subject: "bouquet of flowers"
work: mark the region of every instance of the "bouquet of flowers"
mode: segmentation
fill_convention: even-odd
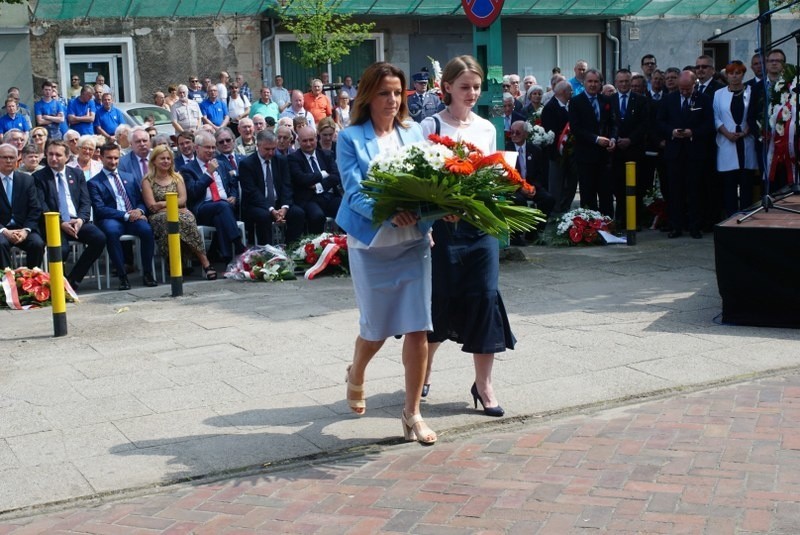
[[[598,233],[599,230],[610,232],[613,230],[613,223],[612,219],[596,211],[582,208],[579,208],[563,214],[558,221],[556,232],[557,237],[561,238],[563,242],[573,245],[586,244],[597,244],[602,243],[602,239]]]
[[[433,143],[419,143],[405,146],[392,154],[381,154],[371,162],[367,180],[363,182],[364,194],[373,200],[373,222],[377,227],[401,209],[416,212],[422,216],[437,217],[447,214],[453,214],[482,231],[497,237],[507,233],[528,231],[544,220],[542,212],[525,206],[516,206],[508,199],[519,187],[531,192],[532,188],[505,160],[503,153],[499,152],[486,156],[472,144],[432,134],[429,138]]]
[[[652,224],[650,228],[655,229],[659,228],[663,223],[666,212],[666,203],[661,192],[660,183],[660,179],[657,175],[654,180],[653,187],[647,191],[643,199],[643,203],[646,208],[654,217]]]
[[[228,266],[224,277],[234,280],[261,281],[271,282],[296,279],[294,272],[294,263],[281,248],[269,245],[253,247],[247,250]]]
[[[528,139],[535,145],[541,146],[544,145],[549,145],[553,143],[555,139],[555,134],[551,131],[547,131],[539,124],[534,123],[535,119],[534,117],[525,123],[525,127],[528,134]]]
[[[773,87],[769,110],[770,126],[774,133],[769,146],[769,159],[771,163],[769,171],[769,178],[772,182],[779,165],[783,165],[786,170],[787,176],[792,176],[792,162],[797,158],[792,141],[798,125],[794,124],[795,112],[798,101],[796,90],[800,82],[798,78],[798,67],[791,64],[786,64],[783,71]]]
[[[310,280],[323,271],[327,270],[332,273],[349,274],[349,267],[347,251],[347,236],[343,234],[323,233],[315,237],[307,237],[300,240],[291,253],[291,258],[301,266],[305,267],[304,278]]]
[[[442,69],[440,65],[439,61],[430,56],[427,56],[428,60],[431,62],[432,74],[429,78],[428,83],[428,90],[434,92],[441,97],[441,90],[440,85],[442,74]]]
[[[23,266],[14,270],[7,268],[3,271],[0,287],[0,307],[6,307],[17,310],[24,310],[43,307],[51,305],[50,274],[38,268],[29,269]],[[78,297],[65,278],[64,281],[66,302],[78,302]]]

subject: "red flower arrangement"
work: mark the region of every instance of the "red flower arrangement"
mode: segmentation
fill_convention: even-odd
[[[603,242],[598,231],[613,232],[613,222],[610,218],[592,210],[579,208],[571,211],[563,215],[559,220],[557,228],[557,235],[566,239],[567,243],[572,245],[587,244],[598,244]]]
[[[0,287],[0,306],[18,310],[43,307],[51,304],[50,274],[38,268],[29,269],[23,266],[14,270],[7,268],[3,271]],[[67,302],[78,302],[77,295],[64,278],[65,295]]]
[[[303,238],[292,251],[291,257],[300,267],[306,267],[304,277],[310,280],[323,271],[344,274],[349,274],[349,265],[347,253],[347,236],[343,234],[323,233],[320,236]]]

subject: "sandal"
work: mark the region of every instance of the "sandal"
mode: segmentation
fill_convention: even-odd
[[[217,278],[217,273],[211,264],[202,268],[205,273],[205,276],[207,280],[211,281],[212,280],[216,280]]]
[[[350,398],[349,396],[350,392],[357,393],[363,393],[364,391],[363,384],[359,385],[355,385],[349,380],[352,364],[347,367],[346,373],[347,393],[347,401],[350,408],[353,412],[360,416],[364,415],[366,411],[366,402],[364,398]]]
[[[416,414],[407,419],[404,409],[401,415],[401,420],[403,428],[404,437],[406,441],[413,441],[415,440],[424,445],[432,445],[436,443],[438,437],[425,423],[420,414]]]

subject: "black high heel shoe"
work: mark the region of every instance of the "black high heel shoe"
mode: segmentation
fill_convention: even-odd
[[[430,388],[430,384],[424,384],[423,387],[421,394],[421,397],[424,398],[428,396]]]
[[[480,401],[485,415],[495,417],[501,417],[504,415],[504,411],[501,406],[491,407],[486,407],[477,389],[476,383],[473,384],[470,391],[473,398],[474,404],[474,408],[477,409],[477,405],[478,401]]]

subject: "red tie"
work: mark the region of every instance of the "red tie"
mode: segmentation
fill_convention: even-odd
[[[229,154],[228,157],[229,162],[233,169],[233,170],[237,170],[237,166],[233,154]]]
[[[208,163],[206,163],[206,170],[211,177],[212,181],[209,187],[211,193],[211,197],[214,202],[221,200],[221,198],[214,174],[209,169]]]

